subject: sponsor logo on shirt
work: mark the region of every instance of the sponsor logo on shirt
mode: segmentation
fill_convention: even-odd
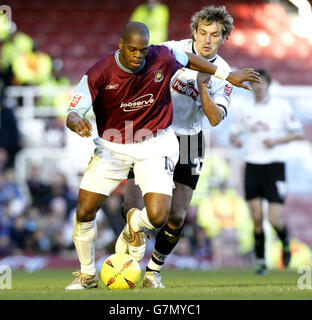
[[[106,86],[105,89],[106,90],[116,90],[119,86],[119,84],[110,84]]]
[[[160,82],[164,79],[164,75],[162,71],[160,70],[159,70],[155,72],[154,75],[154,81],[156,82]]]
[[[231,92],[232,92],[233,86],[230,84],[226,84],[224,88],[224,95],[229,96],[230,96]]]
[[[75,108],[83,96],[82,94],[75,94],[72,99],[69,106],[73,108]]]
[[[154,101],[153,94],[146,94],[146,95],[138,97],[132,101],[125,103],[126,102],[121,102],[120,108],[122,108],[124,112],[129,112],[138,110],[144,107],[147,107],[153,104]]]
[[[196,101],[197,98],[199,94],[198,90],[195,87],[195,86],[194,82],[191,82],[185,83],[178,79],[177,79],[172,86],[173,89],[181,94],[183,94],[190,97]]]

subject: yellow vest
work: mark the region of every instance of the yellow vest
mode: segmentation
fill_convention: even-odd
[[[44,82],[48,80],[51,76],[52,68],[52,60],[49,55],[42,52],[27,52],[21,54],[14,58],[12,65],[12,70],[14,74],[17,84],[39,85]]]
[[[132,14],[129,21],[137,21],[146,24],[149,30],[150,36],[150,40],[149,44],[158,44],[167,40],[168,30],[169,14],[169,10],[167,6],[163,4],[156,5],[151,11],[149,11],[147,5],[143,4],[137,7]]]
[[[244,199],[239,195],[235,189],[230,189],[230,188],[221,193],[218,189],[214,190],[201,201],[198,208],[197,223],[200,226],[205,229],[206,237],[212,238],[220,234],[222,230],[231,229],[236,229],[239,246],[239,252],[242,254],[249,252],[253,249],[253,222],[247,205]]]

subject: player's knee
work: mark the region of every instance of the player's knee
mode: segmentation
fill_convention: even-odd
[[[262,231],[263,219],[260,217],[254,217],[253,222],[254,220],[254,232],[258,233]]]
[[[184,224],[185,220],[185,216],[181,215],[171,215],[171,211],[167,222],[167,223],[170,228],[176,230],[181,229]]]
[[[159,208],[153,208],[148,210],[148,216],[151,224],[156,228],[160,228],[165,225],[165,224],[167,221],[169,210],[167,207],[163,207]]]
[[[76,217],[77,221],[82,222],[88,222],[94,220],[96,212],[95,212],[94,208],[89,208],[82,205],[78,205],[78,207],[76,211]]]

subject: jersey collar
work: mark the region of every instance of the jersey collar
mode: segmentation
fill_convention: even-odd
[[[119,59],[119,57],[120,49],[118,49],[115,53],[115,60],[117,64],[120,68],[126,72],[131,73],[137,73],[143,69],[145,65],[146,61],[147,60],[144,60],[142,65],[138,70],[134,71],[130,69],[124,67],[121,63]]]

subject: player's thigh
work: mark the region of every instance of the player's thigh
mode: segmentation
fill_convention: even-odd
[[[134,177],[134,173],[132,177],[132,174],[129,178],[129,175],[124,187],[124,208],[125,212],[129,211],[131,208],[135,208],[142,209],[144,206],[144,201],[143,199],[141,190],[138,185],[135,184]]]
[[[147,193],[157,193],[172,196],[172,190],[174,186],[173,177],[174,168],[178,160],[179,152],[179,148],[178,141],[174,133],[175,132],[169,132],[166,136],[156,140],[146,146],[145,156],[135,160],[134,167],[135,183],[139,185],[143,196]]]

